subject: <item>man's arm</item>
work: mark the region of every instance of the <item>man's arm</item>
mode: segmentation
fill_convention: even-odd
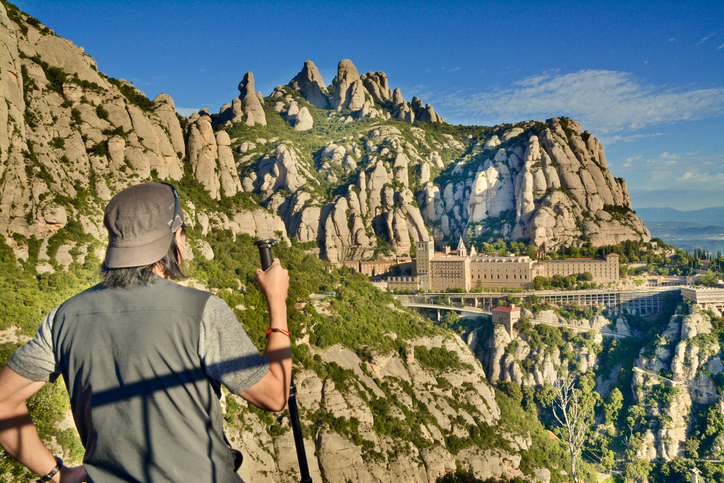
[[[240,393],[241,397],[253,404],[268,411],[280,411],[284,409],[288,401],[292,367],[290,340],[289,336],[281,332],[272,332],[268,335],[267,342],[263,355],[268,357],[270,361],[269,371],[261,380],[248,389]],[[265,272],[258,268],[255,273],[258,279],[262,291],[267,299],[269,312],[271,320],[270,328],[288,330],[287,319],[286,301],[289,282],[288,271],[282,268],[279,259],[274,259],[273,263]]]
[[[25,401],[43,387],[44,381],[33,381],[22,376],[6,366],[0,372],[0,445],[12,456],[32,471],[41,476],[48,474],[56,466],[56,462],[52,454],[42,442],[30,417]],[[64,467],[52,478],[53,482],[73,483],[86,481],[87,476],[85,471],[82,467],[70,468]]]

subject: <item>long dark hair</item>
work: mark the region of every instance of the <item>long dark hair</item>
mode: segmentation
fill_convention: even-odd
[[[174,236],[167,252],[161,260],[148,265],[135,267],[117,268],[108,268],[104,263],[101,268],[100,272],[102,280],[101,285],[107,288],[124,288],[142,285],[149,285],[158,280],[158,276],[153,271],[155,266],[160,265],[164,276],[173,280],[179,280],[186,277],[181,268],[183,258]],[[185,236],[185,227],[181,227],[182,232]]]

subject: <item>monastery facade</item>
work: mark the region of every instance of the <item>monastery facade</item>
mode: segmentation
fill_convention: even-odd
[[[608,254],[604,259],[582,258],[571,258],[564,260],[548,260],[536,261],[527,256],[494,256],[478,255],[473,247],[469,254],[461,238],[456,252],[451,252],[448,246],[445,252],[435,252],[433,241],[416,241],[417,259],[401,258],[393,260],[357,261],[345,261],[340,264],[369,275],[382,275],[396,265],[409,271],[414,275],[394,276],[387,276],[387,282],[389,289],[396,289],[418,291],[442,292],[449,288],[461,288],[468,292],[475,288],[516,288],[529,289],[534,287],[535,276],[542,276],[551,280],[555,275],[567,276],[587,273],[591,273],[593,277],[592,282],[599,284],[619,281],[619,257],[615,254]]]
[[[606,283],[619,281],[619,257],[615,254],[609,254],[603,259],[581,258],[571,258],[564,260],[553,260],[535,261],[527,256],[490,256],[478,255],[473,249],[469,255],[461,238],[457,253],[434,253],[434,241],[416,242],[417,255],[416,272],[420,290],[440,292],[450,288],[463,288],[467,293],[473,288],[533,288],[533,281],[537,275],[551,279],[555,275],[566,276],[588,272],[592,274],[594,283]],[[389,280],[390,288],[396,288],[394,277]],[[408,278],[405,289],[410,287]]]

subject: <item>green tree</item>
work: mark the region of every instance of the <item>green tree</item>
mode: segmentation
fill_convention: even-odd
[[[550,282],[546,277],[542,276],[539,275],[534,278],[534,286],[536,290],[542,290],[550,288],[551,283]]]
[[[709,286],[716,286],[717,284],[717,278],[715,272],[714,274],[710,268],[709,270],[707,270],[706,274],[701,280],[702,284]]]
[[[509,381],[499,381],[497,384],[498,388],[505,394],[513,400],[520,405],[523,400],[523,392],[519,384]]]
[[[588,272],[585,272],[579,275],[579,280],[584,281],[592,281],[593,279],[594,278],[592,273]]]
[[[619,413],[623,406],[623,396],[621,392],[618,388],[614,388],[609,394],[607,402],[604,405],[604,413],[605,423],[615,425],[618,419]]]

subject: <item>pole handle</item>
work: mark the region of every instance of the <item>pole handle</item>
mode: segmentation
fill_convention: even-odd
[[[261,261],[261,268],[265,271],[272,265],[273,261],[272,247],[278,245],[278,240],[274,239],[263,239],[265,240],[256,241],[255,244],[258,248]]]

